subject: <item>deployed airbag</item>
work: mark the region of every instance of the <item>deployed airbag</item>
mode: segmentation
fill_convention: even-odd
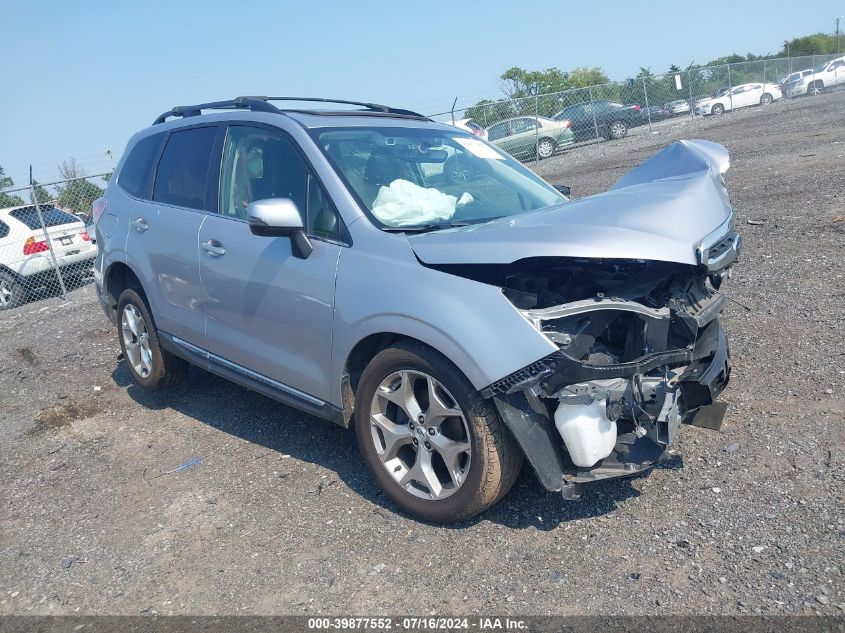
[[[388,187],[382,186],[373,204],[372,211],[378,220],[390,226],[405,226],[447,221],[452,218],[458,204],[466,204],[472,201],[470,194],[464,193],[460,199],[433,188],[424,188],[404,179],[396,179]]]

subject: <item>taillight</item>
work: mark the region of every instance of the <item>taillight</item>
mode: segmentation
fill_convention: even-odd
[[[48,251],[49,249],[48,245],[46,241],[36,241],[35,236],[29,236],[26,240],[23,247],[23,254],[26,256]]]
[[[476,130],[472,130],[472,133],[475,135],[483,136],[484,132],[484,130],[480,129]]]
[[[564,120],[563,122],[563,126],[566,128],[572,128],[572,122],[569,120]]]
[[[91,241],[91,238],[87,230],[82,230],[79,235],[83,241]]]
[[[106,208],[107,202],[104,197],[100,197],[93,202],[92,207],[92,215],[94,223],[97,223]]]
[[[641,110],[641,106],[639,105],[634,105],[633,108],[636,112],[640,112]]]

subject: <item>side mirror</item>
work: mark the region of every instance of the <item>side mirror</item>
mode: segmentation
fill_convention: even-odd
[[[313,246],[305,233],[302,218],[296,205],[292,200],[285,198],[271,198],[250,202],[247,208],[247,219],[251,232],[258,236],[274,237],[285,236],[290,237],[292,252],[295,256],[304,259],[308,257],[313,250]]]
[[[569,186],[563,185],[553,185],[554,188],[562,194],[568,198],[571,197],[571,189]]]

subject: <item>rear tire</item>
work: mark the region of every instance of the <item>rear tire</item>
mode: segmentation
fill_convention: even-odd
[[[541,138],[537,144],[537,156],[541,159],[546,159],[552,157],[556,149],[556,144],[554,140],[550,138]]]
[[[154,323],[144,298],[135,289],[125,289],[118,298],[117,313],[118,335],[124,360],[135,382],[145,390],[152,391],[174,386],[183,380],[188,368],[188,362],[161,348]]]
[[[725,108],[723,104],[718,103],[713,106],[711,110],[711,114],[720,115],[720,114],[724,114],[725,110]]]
[[[623,138],[627,135],[628,127],[624,121],[618,120],[611,123],[608,127],[606,136],[607,140],[619,140]]]
[[[822,94],[824,90],[824,83],[820,80],[816,80],[809,85],[807,90],[807,94],[813,96]]]
[[[767,105],[772,103],[773,102],[773,98],[771,94],[767,93],[766,93],[762,95],[760,102],[761,105]]]
[[[0,310],[4,310],[11,309],[20,305],[26,300],[26,289],[21,281],[12,274],[0,271]]]
[[[378,353],[367,366],[356,389],[355,430],[362,457],[382,490],[404,511],[426,521],[439,522],[455,522],[467,519],[486,510],[507,494],[519,474],[523,458],[521,450],[491,401],[483,399],[463,374],[446,357],[419,343],[398,343]],[[451,468],[446,462],[447,455],[454,455]],[[431,393],[437,393],[432,405]]]

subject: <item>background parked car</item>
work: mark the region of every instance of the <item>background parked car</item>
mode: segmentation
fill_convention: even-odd
[[[448,124],[486,139],[488,138],[486,130],[471,118],[465,118],[467,119],[450,120],[445,122]]]
[[[845,85],[845,55],[824,63],[807,73],[803,73],[796,81],[790,83],[787,88],[789,97],[819,94],[825,90],[841,85]]]
[[[791,87],[799,81],[803,77],[813,73],[813,69],[807,69],[791,73],[783,77],[777,82],[780,89],[784,96],[788,97]]]
[[[41,205],[41,215],[47,230],[47,237],[41,226],[41,221],[34,206],[21,206],[0,210],[0,311],[15,307],[25,301],[28,291],[52,282],[51,276],[55,275],[47,239],[48,235],[58,263],[64,274],[80,276],[90,271],[96,254],[96,249],[83,222],[73,215],[49,205]]]
[[[769,83],[747,83],[730,88],[726,87],[719,90],[712,98],[699,102],[695,108],[695,114],[703,116],[711,114],[719,114],[738,108],[757,105],[765,105],[782,98],[782,94],[777,85]]]
[[[643,108],[641,111],[643,117],[652,122],[661,121],[671,117],[671,113],[663,106],[650,106],[647,108]]]
[[[547,158],[552,156],[557,150],[574,142],[574,135],[572,129],[572,123],[568,120],[555,120],[542,117],[517,117],[494,124],[487,129],[488,139],[496,145],[513,156],[519,158]]]
[[[637,105],[627,105],[605,100],[599,100],[566,107],[551,118],[559,121],[566,120],[571,121],[576,143],[596,138],[596,133],[608,140],[622,139],[626,136],[629,128],[635,127],[647,123],[647,118],[643,114],[641,106]]]
[[[679,99],[665,104],[664,108],[673,116],[684,114],[688,114],[690,111],[690,106],[689,102],[684,99]]]

